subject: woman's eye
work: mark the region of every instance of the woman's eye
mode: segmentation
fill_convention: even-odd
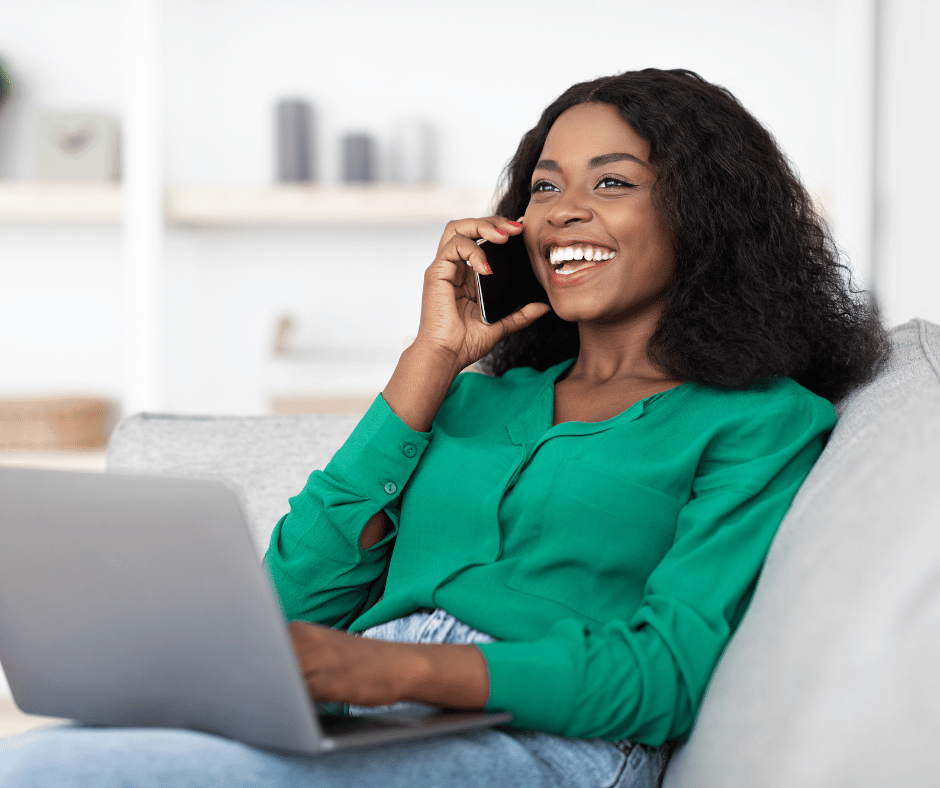
[[[634,184],[629,183],[621,179],[608,176],[604,176],[598,183],[598,187],[607,188],[618,187],[633,188]]]
[[[531,186],[530,191],[533,194],[558,189],[553,184],[547,181],[541,180],[543,181],[537,181]]]

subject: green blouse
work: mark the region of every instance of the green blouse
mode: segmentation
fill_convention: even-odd
[[[324,471],[314,471],[274,530],[266,561],[286,616],[359,631],[423,608],[441,608],[498,641],[479,646],[488,664],[491,688],[487,709],[512,711],[516,726],[583,738],[628,739],[653,745],[687,735],[714,666],[747,607],[770,543],[798,488],[820,454],[836,418],[831,404],[785,377],[760,388],[730,392],[688,383],[643,399],[609,421],[552,425],[555,381],[572,363],[571,359],[542,372],[517,367],[498,379],[470,372],[457,376],[428,434],[411,431],[379,396]],[[393,530],[375,546],[362,551],[358,541],[366,521],[381,508],[389,515]]]

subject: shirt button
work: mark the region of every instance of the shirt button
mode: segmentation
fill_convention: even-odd
[[[406,457],[411,458],[417,454],[417,450],[414,444],[410,443],[405,443],[402,447],[402,452]]]
[[[389,481],[384,484],[384,489],[387,494],[392,495],[397,492],[397,485],[394,483]]]

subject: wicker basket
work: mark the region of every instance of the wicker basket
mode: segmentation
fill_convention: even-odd
[[[64,397],[23,400],[0,400],[0,449],[11,450],[91,449],[104,447],[118,420],[119,410],[117,403],[106,399],[91,397]]]

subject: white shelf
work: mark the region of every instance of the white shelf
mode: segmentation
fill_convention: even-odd
[[[8,181],[0,183],[0,223],[36,223],[97,224],[116,223],[121,220],[123,205],[122,189],[118,183],[96,182],[22,182]]]
[[[48,450],[42,451],[0,450],[0,467],[40,468],[44,469],[92,472],[106,472],[107,450],[102,448],[85,450]]]
[[[304,226],[348,224],[399,225],[438,223],[465,216],[483,215],[489,212],[492,195],[484,190],[376,185],[369,186],[186,187],[167,190],[165,196],[165,218],[168,225],[181,227]],[[52,183],[0,182],[0,223],[10,224],[61,223],[96,224],[121,222],[123,201],[121,185],[108,183]]]
[[[180,226],[301,226],[323,224],[367,224],[398,225],[446,222],[451,219],[488,213],[492,195],[487,191],[433,187],[397,187],[384,185],[364,186],[285,186],[250,188],[196,187],[173,189],[167,193],[166,213],[168,223]]]

